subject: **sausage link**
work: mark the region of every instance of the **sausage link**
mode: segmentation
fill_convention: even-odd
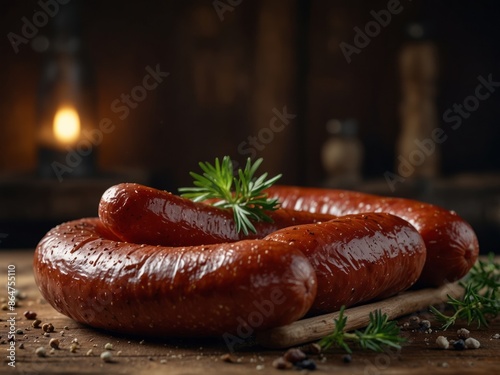
[[[264,237],[268,240],[289,244],[299,249],[306,255],[316,272],[318,285],[318,292],[310,314],[335,312],[343,305],[350,306],[375,299],[382,299],[396,294],[411,287],[418,279],[424,266],[426,255],[425,245],[423,239],[413,226],[406,221],[396,216],[382,213],[366,213],[368,214],[349,215],[323,223],[296,226],[282,229]]]
[[[369,212],[386,212],[400,217],[411,223],[423,237],[427,250],[427,260],[421,275],[417,283],[418,287],[436,286],[455,281],[465,276],[475,263],[479,254],[479,244],[473,228],[456,213],[434,205],[404,198],[385,197],[343,190],[298,187],[290,186],[273,186],[266,191],[270,197],[278,198],[281,204],[285,208],[311,212],[326,213],[339,216]]]
[[[268,212],[273,222],[258,222],[254,223],[257,233],[250,233],[246,235],[237,232],[232,211],[214,207],[204,203],[198,203],[167,192],[137,184],[129,183],[123,183],[111,187],[103,194],[99,206],[99,216],[104,225],[123,241],[169,246],[186,246],[239,241],[237,240],[261,238],[278,229],[288,226],[334,219],[334,215],[316,214],[280,209]]]
[[[34,273],[36,282],[43,296],[56,310],[81,323],[115,332],[163,337],[168,336],[214,336],[256,331],[287,324],[300,318],[308,311],[315,297],[317,288],[315,272],[306,257],[291,245],[261,240],[247,240],[231,243],[189,247],[162,247],[118,242],[96,217],[61,224],[47,233],[37,246],[34,257]]]

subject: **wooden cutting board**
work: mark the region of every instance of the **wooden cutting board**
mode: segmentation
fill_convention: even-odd
[[[351,308],[345,310],[343,314],[347,317],[346,332],[368,326],[369,320],[369,313],[378,310],[388,315],[390,321],[402,316],[426,309],[431,305],[435,305],[446,301],[448,295],[458,298],[463,294],[463,288],[457,283],[450,283],[438,288],[430,288],[418,290],[407,291],[393,297],[380,301]],[[333,331],[335,327],[334,319],[338,318],[339,312],[303,319],[295,322],[289,325],[272,329],[258,334],[256,338],[258,343],[263,346],[269,348],[286,348],[318,340],[324,337]]]

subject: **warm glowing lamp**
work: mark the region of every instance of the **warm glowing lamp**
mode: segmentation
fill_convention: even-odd
[[[74,108],[70,107],[61,107],[56,113],[54,117],[53,130],[54,136],[57,142],[62,144],[69,145],[76,143],[79,137],[80,133],[80,120],[79,116],[77,112]]]
[[[88,136],[97,125],[95,83],[92,70],[85,53],[81,37],[81,13],[82,2],[75,0],[61,7],[58,13],[51,22],[52,32],[47,50],[38,92],[37,110],[38,124],[38,174],[43,177],[56,177],[61,181],[66,178],[90,176],[95,174],[96,148],[93,144],[89,147]]]

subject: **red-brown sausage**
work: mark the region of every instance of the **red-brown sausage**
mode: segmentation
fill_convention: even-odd
[[[288,226],[334,219],[334,215],[316,214],[280,209],[268,212],[273,222],[258,222],[254,223],[257,233],[251,233],[247,235],[237,232],[232,211],[218,208],[202,203],[196,203],[188,199],[180,197],[168,192],[132,183],[123,183],[111,187],[103,194],[99,206],[99,216],[104,225],[123,241],[169,246],[187,246],[239,241],[237,240],[261,238],[278,229]]]
[[[417,229],[424,239],[427,250],[427,259],[420,278],[417,283],[419,287],[430,286],[438,286],[448,282],[456,281],[466,275],[477,259],[479,252],[479,247],[477,238],[472,227],[454,212],[437,206],[408,199],[383,197],[351,191],[287,186],[273,186],[266,191],[270,197],[278,198],[282,207],[292,209],[311,212],[326,213],[339,216],[368,212],[385,212],[393,214],[407,220]]]
[[[426,255],[425,245],[423,239],[413,226],[406,221],[396,216],[383,213],[366,213],[368,214],[349,215],[323,223],[303,225],[285,228],[268,235],[265,239],[292,245],[302,251],[308,258],[317,273],[318,291],[311,314],[332,312],[338,310],[343,304],[347,307],[374,299],[386,298],[411,287],[418,279],[424,266]]]
[[[317,289],[315,272],[306,257],[291,245],[261,240],[247,240],[231,243],[192,247],[169,247],[149,246],[116,241],[96,217],[68,222],[54,228],[41,240],[34,253],[34,276],[42,295],[55,309],[77,321],[95,327],[117,332],[161,337],[174,336],[218,336],[228,334],[237,335],[290,323],[302,317],[311,306]]]

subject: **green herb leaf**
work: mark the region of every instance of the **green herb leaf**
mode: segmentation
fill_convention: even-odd
[[[320,340],[319,345],[325,350],[333,346],[337,346],[349,353],[353,353],[347,342],[350,341],[357,344],[362,348],[380,352],[383,351],[384,347],[388,346],[400,349],[402,343],[406,341],[403,337],[399,335],[400,330],[395,321],[388,321],[388,316],[379,310],[369,314],[369,325],[362,331],[357,330],[352,333],[344,332],[347,321],[347,317],[344,316],[345,306],[341,306],[338,318],[334,320],[335,328],[333,332],[329,335]]]
[[[500,264],[496,263],[494,259],[494,254],[490,253],[486,261],[478,260],[467,276],[459,284],[464,287],[464,293],[462,298],[458,299],[448,295],[447,305],[451,307],[453,311],[452,315],[447,315],[432,306],[430,308],[431,313],[443,324],[441,328],[445,330],[454,325],[458,319],[466,320],[468,325],[470,325],[475,322],[478,326],[489,326],[489,318],[494,318],[500,314]]]
[[[186,187],[178,189],[182,196],[197,202],[214,199],[214,206],[226,209],[232,209],[237,231],[248,235],[249,231],[257,232],[252,221],[263,221],[272,222],[266,211],[276,210],[279,206],[278,199],[270,199],[263,191],[272,185],[280,178],[281,174],[267,180],[268,173],[265,173],[258,177],[253,177],[264,159],[257,159],[253,164],[248,157],[244,170],[240,169],[234,175],[232,160],[226,155],[221,162],[216,157],[214,165],[207,162],[200,162],[199,165],[203,172],[202,174],[191,172],[190,176],[194,179],[193,183],[195,187]]]

